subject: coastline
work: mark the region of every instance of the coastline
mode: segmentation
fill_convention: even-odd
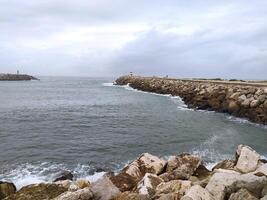
[[[185,103],[190,108],[205,110],[209,110],[218,112],[227,113],[236,117],[249,119],[249,121],[266,125],[267,123],[267,84],[263,83],[250,83],[224,81],[210,80],[173,79],[152,77],[130,76],[120,76],[114,83],[118,85],[125,85],[129,84],[130,87],[143,91],[161,94],[169,94],[173,96],[180,96]]]
[[[235,158],[231,160],[223,160],[217,163],[212,169],[208,169],[200,156],[187,153],[182,153],[172,156],[167,160],[148,153],[144,153],[127,165],[117,173],[111,172],[103,173],[103,176],[97,180],[91,182],[85,178],[76,179],[70,171],[64,171],[56,178],[51,182],[44,182],[25,186],[18,190],[12,182],[0,181],[0,199],[11,200],[34,200],[38,199],[65,200],[166,200],[196,200],[200,199],[207,200],[236,200],[240,199],[263,200],[267,199],[267,160],[262,159],[261,155],[249,146],[243,145],[239,145],[235,152]]]
[[[33,76],[32,76],[25,74],[0,74],[0,81],[24,81],[35,80],[39,80],[39,79]]]

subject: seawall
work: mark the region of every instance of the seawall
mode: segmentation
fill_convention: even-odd
[[[153,77],[129,76],[120,76],[115,82],[119,85],[124,85],[129,84],[132,88],[144,91],[162,94],[170,94],[174,96],[180,96],[187,105],[191,108],[206,110],[211,110],[230,114],[237,117],[246,118],[250,121],[267,125],[267,83],[254,83],[223,81],[209,80],[173,79]]]
[[[0,81],[19,81],[34,80],[38,80],[37,78],[29,75],[23,74],[0,74]]]

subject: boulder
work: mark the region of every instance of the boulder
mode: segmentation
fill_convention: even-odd
[[[117,196],[121,193],[119,189],[115,186],[109,178],[109,177],[104,176],[104,177],[100,179],[93,183],[92,182],[92,187],[91,189],[94,195],[95,200],[109,200]]]
[[[16,188],[14,184],[9,182],[4,182],[0,181],[0,199],[1,199],[5,197],[15,193],[16,192]]]
[[[93,194],[91,190],[88,188],[83,188],[85,189],[81,189],[73,192],[69,191],[68,191],[53,199],[54,200],[91,200],[93,198]]]
[[[163,194],[158,198],[154,198],[157,200],[180,200],[181,197],[180,194],[176,193],[170,193],[168,194]]]
[[[7,197],[5,200],[33,200],[52,199],[67,191],[67,189],[66,188],[61,186],[54,183],[52,184],[48,184],[43,183],[39,184],[36,184],[30,185],[23,187],[16,193]]]
[[[198,185],[194,185],[196,186],[192,186],[187,192],[186,195],[185,195],[180,199],[183,200],[218,200],[214,198],[213,197],[206,189],[205,189]]]
[[[266,176],[267,178],[267,163],[263,164],[256,170],[254,174],[258,176]]]
[[[258,200],[258,198],[257,198],[253,195],[247,190],[243,188],[239,190],[235,193],[232,193],[230,196],[229,200]]]
[[[267,200],[267,195],[263,197],[259,200]]]
[[[235,163],[235,161],[233,160],[224,160],[220,162],[215,165],[212,169],[213,172],[215,169],[234,169]]]
[[[201,164],[194,172],[193,176],[197,177],[200,181],[201,180],[205,179],[211,175],[211,171],[208,170],[205,166]]]
[[[245,174],[231,173],[219,172],[221,173],[215,173],[210,180],[206,188],[214,197],[217,200],[224,200],[225,197],[238,190],[242,188],[244,188],[252,192],[258,196],[260,196],[260,194],[263,188],[267,183],[267,179],[264,175],[264,177],[260,177],[256,176],[252,173]]]
[[[55,182],[65,180],[71,180],[72,182],[73,178],[73,174],[72,173],[68,171],[65,171],[61,173],[62,174],[59,174],[57,178],[54,178],[56,179],[52,182]]]
[[[165,181],[156,175],[150,173],[146,173],[142,180],[137,184],[137,187],[136,192],[138,192],[140,194],[146,195],[150,197],[152,197],[155,193],[156,192],[155,190],[158,185],[163,182]]]
[[[267,196],[267,185],[265,186],[264,187],[262,190],[261,195],[263,198],[263,196]]]
[[[251,100],[250,107],[253,108],[257,107],[260,103],[260,101],[258,100],[253,100],[252,102]]]
[[[79,189],[90,188],[91,186],[91,185],[89,181],[85,179],[79,179],[75,182],[75,186],[76,184]]]
[[[138,159],[134,161],[128,166],[124,169],[125,172],[130,175],[134,177],[141,178],[146,174],[144,173],[150,173],[158,175],[159,174],[162,172],[165,166],[166,162],[164,159],[161,159],[148,153],[143,153]]]
[[[139,181],[143,178],[146,173],[157,174],[155,175],[160,174],[163,170],[166,164],[166,161],[150,154],[146,153],[143,153],[138,159],[134,161],[124,168],[121,172],[114,176],[110,178],[114,185],[119,188],[121,192],[128,191],[134,188]]]
[[[145,195],[140,194],[131,192],[127,191],[129,192],[124,192],[120,194],[111,200],[149,200],[149,198]]]
[[[236,101],[230,101],[228,105],[228,111],[231,113],[238,112],[240,108]]]
[[[172,156],[168,161],[166,171],[169,174],[165,174],[168,179],[170,180],[181,179],[186,180],[190,178],[194,173],[196,169],[200,166],[201,162],[201,158],[199,156],[185,153],[184,153],[177,156]]]
[[[243,173],[247,173],[250,172],[255,171],[258,165],[260,159],[260,155],[254,150],[251,147],[243,145],[239,145],[237,150],[236,153],[238,159],[235,168],[236,169],[241,172]]]
[[[58,181],[54,183],[56,184],[66,188],[66,190],[67,188],[68,190],[71,185],[71,181],[69,180],[65,180],[61,181]]]
[[[241,104],[243,107],[248,108],[250,105],[250,100],[249,99],[245,99]]]
[[[176,194],[175,197],[180,198],[189,190],[192,185],[191,181],[177,180],[172,180],[172,181],[160,183],[156,188],[156,191],[155,198],[159,198],[160,200],[160,197],[164,196],[164,198],[168,197],[165,195],[170,194]]]

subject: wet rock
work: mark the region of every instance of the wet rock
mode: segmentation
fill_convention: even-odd
[[[117,196],[121,193],[120,191],[112,182],[108,177],[104,176],[104,177],[93,183],[92,182],[92,187],[91,189],[94,195],[95,200],[109,200]]]
[[[73,174],[72,173],[68,171],[65,171],[60,174],[58,176],[53,182],[55,182],[65,180],[71,180],[72,182],[73,178]]]
[[[131,192],[127,191],[129,192],[124,192],[120,194],[111,200],[149,200],[149,198],[145,195],[140,194],[132,192]]]
[[[46,184],[43,183],[39,184],[35,184],[26,186],[22,188],[16,193],[7,197],[5,200],[35,200],[52,199],[67,191],[67,189],[66,188],[56,184]]]
[[[165,181],[156,175],[148,173],[146,173],[142,180],[137,184],[137,187],[136,192],[140,193],[141,194],[146,195],[150,197],[151,197],[155,194],[156,190],[155,190],[158,185],[163,182]]]
[[[205,189],[198,185],[194,185],[196,186],[192,186],[186,194],[186,195],[181,198],[181,200],[218,200],[214,198],[213,197],[206,189]]]
[[[69,191],[66,192],[53,199],[54,200],[89,200],[93,199],[93,195],[92,191],[88,188],[83,188],[85,189],[81,189],[73,192]]]
[[[241,188],[243,189],[241,189],[237,192],[236,193],[232,193],[229,199],[230,200],[258,200],[258,198],[257,198],[251,194],[248,190]]]
[[[211,171],[208,170],[205,166],[201,164],[201,165],[198,166],[198,167],[194,172],[193,176],[197,177],[200,181],[201,180],[205,179],[211,175]]]
[[[169,180],[181,179],[186,180],[184,179],[189,179],[194,173],[201,163],[201,159],[199,156],[185,153],[184,153],[177,156],[172,156],[168,161],[166,171],[169,174],[165,175],[167,176]]]
[[[165,199],[170,193],[172,197],[173,196],[174,193],[175,194],[175,198],[173,197],[172,198],[174,199],[180,197],[179,198],[179,199],[189,190],[192,185],[191,181],[176,180],[172,180],[172,181],[160,183],[156,188],[156,192],[155,197],[156,199],[164,196]]]
[[[260,159],[260,155],[254,150],[251,147],[243,145],[239,145],[237,150],[236,154],[238,158],[237,163],[235,167],[237,170],[243,173],[247,173],[250,172],[255,171],[258,165]]]
[[[5,197],[15,193],[16,192],[16,188],[14,184],[9,182],[4,182],[0,181],[0,199],[3,199]]]
[[[212,171],[216,169],[234,169],[235,163],[235,161],[233,160],[224,160],[220,162],[215,165],[212,169]]]

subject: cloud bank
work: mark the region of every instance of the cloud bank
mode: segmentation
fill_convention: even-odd
[[[117,76],[131,71],[137,74],[146,75],[158,75],[162,76],[167,74],[174,77],[213,77],[259,79],[267,79],[267,1],[214,1],[208,0],[204,2],[195,0],[180,1],[144,1],[138,0],[134,1],[110,0],[91,1],[81,0],[69,1],[55,0],[30,0],[26,1],[16,0],[3,0],[0,10],[0,72],[14,72],[18,69],[22,72],[38,75],[113,76]]]

